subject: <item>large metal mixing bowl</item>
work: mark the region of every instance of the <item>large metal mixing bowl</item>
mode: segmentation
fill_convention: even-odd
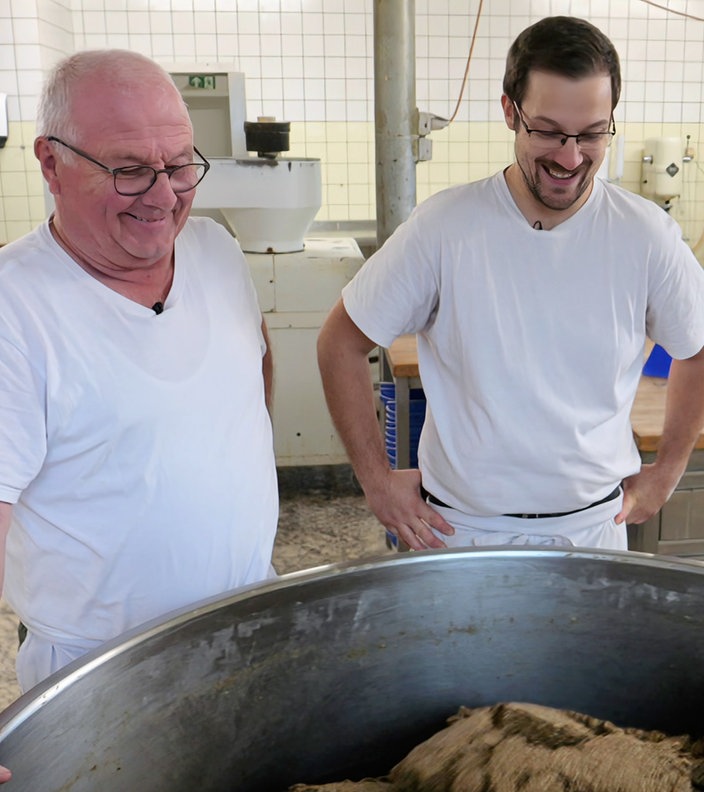
[[[5,788],[36,792],[186,792],[198,791],[276,792],[297,781],[322,781],[382,773],[414,744],[440,727],[458,706],[520,700],[576,709],[626,725],[700,734],[704,731],[704,564],[626,553],[537,550],[442,551],[401,554],[362,564],[320,568],[205,603],[115,641],[69,667],[17,701],[0,716],[0,762],[13,768],[14,780]]]

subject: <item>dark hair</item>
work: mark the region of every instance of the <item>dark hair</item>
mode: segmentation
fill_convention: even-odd
[[[585,20],[564,16],[545,17],[521,32],[510,47],[507,57],[503,85],[503,92],[520,107],[531,71],[543,71],[575,79],[601,73],[607,73],[611,77],[612,110],[620,98],[621,82],[619,57],[611,41],[597,28]]]

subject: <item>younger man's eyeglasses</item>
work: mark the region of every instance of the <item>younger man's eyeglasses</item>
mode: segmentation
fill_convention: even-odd
[[[576,134],[570,134],[556,130],[544,130],[529,128],[517,103],[513,102],[519,118],[533,145],[537,149],[549,150],[564,146],[569,138],[574,138],[577,145],[582,151],[596,152],[609,146],[616,132],[615,122],[612,113],[610,121],[610,130],[600,132],[587,132]]]

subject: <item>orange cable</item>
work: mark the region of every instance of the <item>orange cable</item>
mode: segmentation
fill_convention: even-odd
[[[664,11],[678,15],[686,18],[698,21],[704,21],[704,18],[693,15],[687,12],[682,12],[662,5],[651,0],[640,0],[649,5]]]
[[[459,110],[465,87],[467,82],[470,65],[477,34],[478,27],[482,12],[483,0],[479,0],[479,4],[478,8],[471,42],[465,70],[460,92],[455,109],[448,122],[448,125],[453,122]]]

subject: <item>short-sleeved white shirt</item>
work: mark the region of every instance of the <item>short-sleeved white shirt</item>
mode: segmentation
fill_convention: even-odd
[[[171,610],[268,577],[279,506],[271,426],[263,397],[261,316],[246,261],[233,237],[211,219],[191,218],[176,240],[174,282],[160,316],[92,279],[56,245],[46,224],[0,251],[0,499],[15,504],[8,540],[4,596],[28,627],[51,642],[91,646]]]
[[[420,372],[428,403],[418,458],[426,488],[446,503],[469,514],[488,515],[521,512],[551,513],[580,508],[606,495],[623,478],[639,470],[640,460],[632,437],[630,412],[642,369],[646,334],[678,359],[694,355],[704,344],[704,274],[674,221],[652,202],[598,179],[586,203],[576,214],[550,231],[533,229],[512,200],[502,172],[488,179],[443,191],[424,201],[369,260],[342,293],[348,315],[368,337],[385,348],[400,334],[417,333]]]

